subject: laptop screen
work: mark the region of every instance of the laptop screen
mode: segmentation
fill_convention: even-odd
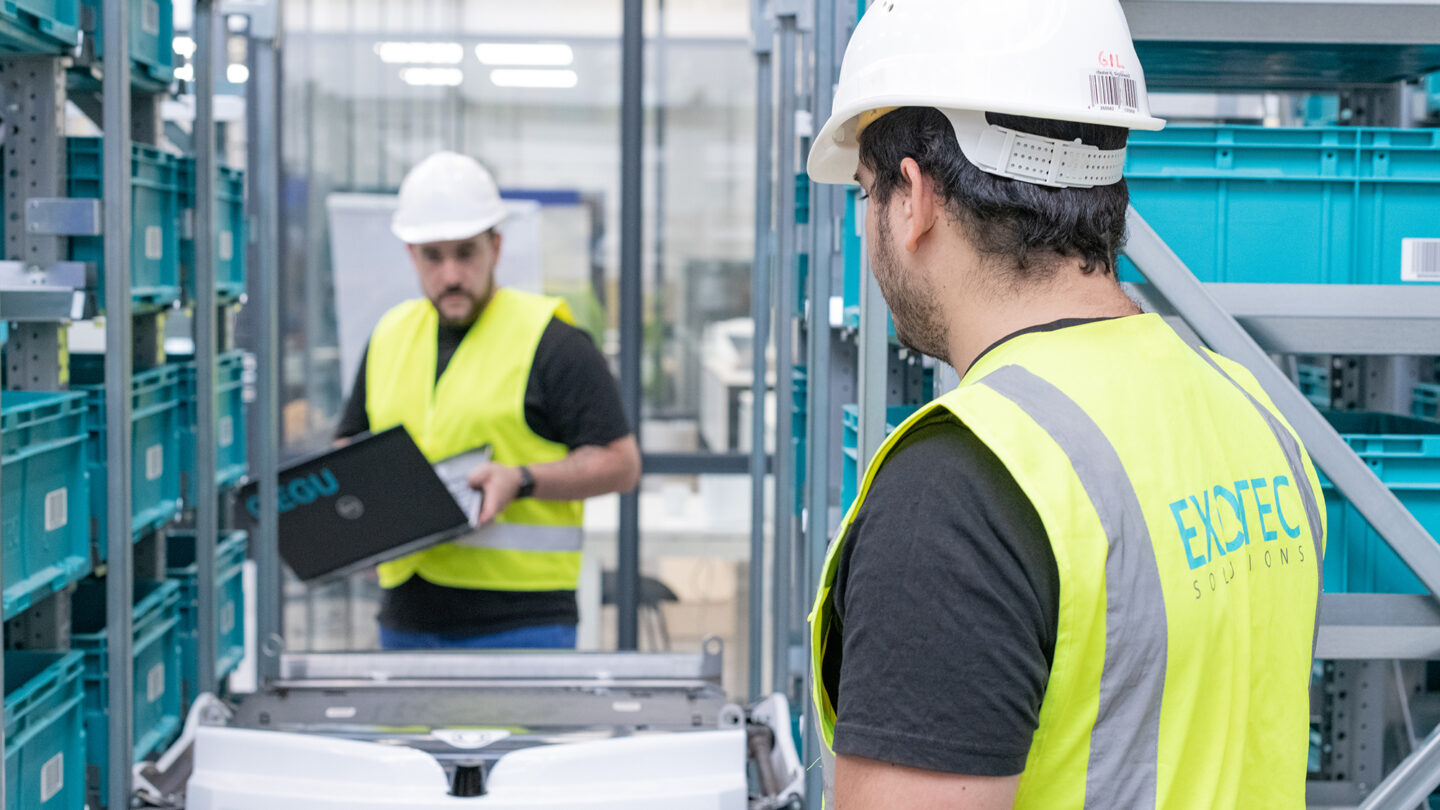
[[[414,552],[456,536],[470,527],[466,515],[402,426],[356,440],[346,446],[287,467],[279,473],[279,550],[282,558],[302,581],[336,577]],[[236,510],[236,524],[254,531],[259,515],[258,483],[253,481],[242,488]]]

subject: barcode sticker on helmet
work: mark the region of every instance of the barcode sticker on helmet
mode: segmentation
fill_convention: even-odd
[[[1415,282],[1440,282],[1440,239],[1402,238],[1402,262],[1401,275],[1402,281]]]
[[[42,804],[57,796],[64,787],[64,752],[56,754],[42,766],[40,800]]]
[[[1090,96],[1090,105],[1091,109],[1116,110],[1132,113],[1138,112],[1138,85],[1135,79],[1127,75],[1108,72],[1097,72],[1089,76]]]
[[[54,531],[66,526],[68,522],[68,488],[60,488],[46,494],[44,501],[44,524],[46,532]]]
[[[234,443],[235,436],[233,417],[227,416],[221,418],[218,423],[218,445],[222,448],[230,448]]]
[[[147,703],[153,703],[165,695],[166,687],[166,673],[164,663],[156,664],[147,674]]]

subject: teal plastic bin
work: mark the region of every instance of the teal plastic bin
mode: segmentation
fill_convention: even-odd
[[[151,370],[135,373],[132,378],[132,456],[131,471],[132,501],[132,537],[137,540],[173,519],[182,507],[180,483],[181,417],[184,388],[181,366],[166,364]],[[98,483],[92,489],[91,504],[99,559],[107,559],[107,523],[105,471],[107,461],[106,394],[103,378],[103,354],[71,354],[72,387],[87,393],[90,405],[88,422],[91,480]]]
[[[84,655],[80,652],[5,651],[4,660],[5,810],[81,810],[85,804],[85,777],[86,735],[81,704],[84,700],[82,676]]]
[[[848,512],[857,495],[860,464],[858,445],[859,419],[859,407],[855,404],[846,404],[842,409],[843,436],[842,441],[842,462],[841,507],[842,513]],[[920,406],[912,405],[887,406],[885,430],[887,436],[914,413]],[[868,464],[869,458],[863,461]]]
[[[84,393],[4,392],[0,399],[3,409],[3,468],[0,472],[0,490],[4,490],[0,513],[3,518],[3,616],[10,619],[44,597],[87,575],[91,569],[89,513],[92,504],[85,462],[88,435],[86,425],[88,407]]]
[[[133,686],[132,707],[134,761],[139,762],[161,750],[176,738],[181,726],[179,615],[180,585],[172,581],[160,583],[136,581],[133,623]],[[109,641],[106,613],[106,581],[87,578],[76,591],[72,604],[72,645],[84,653],[85,709],[87,760],[98,795],[106,796],[108,783]]]
[[[1440,423],[1384,414],[1331,412],[1327,417],[1349,444],[1433,537],[1440,534]],[[1351,505],[1342,499],[1322,473],[1321,480],[1325,490],[1327,513],[1327,545],[1324,566],[1326,591],[1336,593],[1426,593],[1419,580]]]
[[[1323,366],[1307,364],[1299,364],[1297,372],[1298,387],[1310,402],[1320,409],[1328,409],[1331,405],[1330,377],[1328,368]]]
[[[131,0],[128,4],[128,36],[132,67],[132,83],[167,86],[174,79],[175,59],[173,48],[174,31],[172,2],[168,0]],[[101,0],[81,0],[83,6],[92,17],[95,27],[93,37],[95,57],[103,60],[105,41]]]
[[[132,297],[137,309],[167,308],[179,299],[181,293],[179,261],[180,201],[180,158],[143,144],[132,144],[132,222],[130,250]],[[71,137],[67,139],[67,185],[69,197],[101,200],[103,196],[103,171],[102,138]],[[71,238],[71,259],[94,263],[97,269],[98,300],[103,307],[105,286],[104,265],[104,239],[98,236]]]
[[[217,617],[216,676],[222,678],[234,670],[243,658],[245,650],[244,601],[242,573],[246,557],[247,537],[245,532],[221,532],[216,550]],[[192,531],[170,535],[167,548],[167,577],[180,586],[180,614],[181,684],[182,706],[188,708],[199,693],[216,691],[218,684],[198,684],[198,570],[195,535]]]
[[[216,483],[222,490],[242,483],[248,473],[243,374],[247,353],[238,350],[219,354],[216,359]],[[194,503],[196,495],[192,471],[195,467],[196,421],[196,376],[193,355],[171,355],[168,360],[182,369],[183,389],[180,419],[181,427],[181,494],[185,503]]]
[[[0,53],[59,55],[72,51],[80,42],[79,14],[79,0],[0,0]]]
[[[216,299],[222,304],[237,301],[246,293],[246,235],[244,201],[244,171],[221,166],[218,170],[216,193],[216,222],[215,226],[216,252]],[[180,253],[186,300],[193,301],[196,296],[194,237],[198,226],[195,218],[196,194],[195,162],[193,158],[182,158],[180,163],[181,191],[180,204],[183,227],[180,243]]]
[[[1171,126],[1159,132],[1131,132],[1125,170],[1133,205],[1200,280],[1210,282],[1259,282],[1367,284],[1427,283],[1440,281],[1440,217],[1436,214],[1440,190],[1440,130],[1348,127],[1281,128]],[[1136,281],[1138,274],[1127,260],[1121,264],[1123,278]]]

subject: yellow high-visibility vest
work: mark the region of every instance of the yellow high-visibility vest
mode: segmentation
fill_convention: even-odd
[[[495,462],[511,466],[544,464],[565,458],[569,448],[536,435],[525,420],[525,394],[539,340],[553,317],[571,322],[568,308],[561,300],[500,288],[460,344],[437,382],[436,378],[438,314],[428,299],[408,300],[385,313],[372,335],[366,361],[366,407],[372,431],[403,424],[425,456],[434,462],[490,443]],[[573,590],[577,586],[581,563],[583,503],[522,499],[511,503],[492,524],[457,540],[378,566],[381,587],[395,588],[416,574],[431,583],[447,587],[511,591]]]
[[[897,429],[877,454],[827,557],[811,621],[813,696],[826,749],[832,748],[836,714],[820,668],[826,645],[841,643],[832,624],[830,592],[847,532],[886,456],[912,427],[938,415],[952,414],[995,453],[1036,508],[1050,541],[1060,578],[1058,621],[1053,663],[1015,805],[1019,808],[1165,808],[1304,808],[1309,735],[1309,687],[1324,541],[1324,502],[1315,470],[1292,430],[1250,373],[1231,360],[1188,346],[1156,315],[1141,315],[1016,336],[980,359],[955,390],[930,404]]]

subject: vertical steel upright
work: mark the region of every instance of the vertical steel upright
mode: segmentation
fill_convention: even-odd
[[[778,35],[777,70],[776,174],[778,207],[774,294],[776,371],[776,440],[773,466],[774,490],[774,522],[772,544],[772,601],[773,619],[772,646],[772,690],[795,698],[790,676],[791,623],[794,574],[790,558],[796,541],[793,500],[796,481],[792,438],[794,357],[793,346],[796,285],[795,166],[796,138],[795,120],[797,92],[796,69],[798,30],[795,5],[788,2],[786,8],[777,10]]]
[[[642,246],[644,121],[643,112],[644,42],[644,0],[623,0],[621,95],[621,148],[620,319],[620,387],[626,414],[638,439],[644,442],[641,428],[642,406],[641,355],[643,336]],[[618,647],[622,650],[636,650],[638,641],[639,545],[639,487],[620,496],[617,585]]]
[[[830,532],[830,470],[835,441],[832,435],[830,389],[831,342],[830,303],[834,262],[838,249],[836,216],[839,187],[811,183],[810,223],[812,243],[809,279],[810,290],[807,323],[809,379],[807,413],[808,488],[804,550],[805,572],[796,580],[803,586],[802,598],[816,591]],[[811,112],[814,123],[824,122],[831,110],[839,60],[836,47],[839,25],[836,3],[829,0],[816,0]],[[807,733],[804,741],[806,762],[818,760],[821,742],[812,702],[806,701]],[[807,794],[817,804],[822,792],[822,775],[818,768],[807,770]]]
[[[216,277],[216,172],[214,102],[214,51],[219,37],[213,0],[196,0],[194,14],[196,116],[193,125],[195,171],[194,306],[194,348],[196,407],[195,469],[191,470],[196,495],[195,562],[197,570],[197,692],[214,690],[216,683],[217,628],[216,553],[218,526],[218,489],[216,481],[216,416],[215,361],[217,340],[215,283]]]
[[[132,682],[133,602],[133,555],[131,521],[132,396],[132,342],[130,252],[131,196],[131,68],[129,55],[128,4],[125,0],[104,0],[102,15],[107,39],[103,83],[103,212],[106,285],[106,347],[105,362],[107,453],[109,472],[107,479],[108,570],[106,584],[108,655],[108,786],[100,786],[112,810],[129,807],[133,750]]]
[[[280,174],[278,134],[280,130],[279,15],[275,0],[256,0],[249,5],[248,53],[251,64],[247,101],[248,174],[253,192],[250,208],[255,259],[253,263],[257,334],[256,456],[253,470],[258,479],[259,515],[254,553],[257,564],[257,652],[259,680],[262,684],[277,677],[283,651],[281,574],[278,549],[279,371],[279,326],[278,322],[280,239],[278,206]]]
[[[766,457],[768,368],[767,357],[770,321],[771,250],[772,218],[773,80],[772,57],[774,34],[768,4],[761,0],[751,0],[751,20],[754,52],[756,60],[756,146],[755,189],[756,201],[753,255],[751,312],[754,328],[752,347],[751,468],[751,540],[749,569],[748,682],[750,700],[757,702],[763,695],[765,528]],[[778,419],[774,427],[776,453],[785,434]],[[776,381],[785,367],[777,358]],[[777,513],[785,507],[777,497],[774,506]]]

